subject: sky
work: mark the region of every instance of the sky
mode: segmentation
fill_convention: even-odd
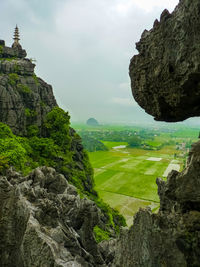
[[[21,44],[27,52],[28,57],[36,60],[36,67],[35,71],[37,75],[53,86],[54,93],[58,103],[64,110],[69,111],[72,121],[84,121],[93,116],[101,123],[153,123],[153,118],[142,110],[133,99],[130,86],[130,79],[128,73],[130,59],[136,54],[135,43],[139,40],[144,29],[151,29],[155,19],[160,17],[161,13],[166,7],[171,13],[179,0],[16,0],[0,0],[0,38],[5,40],[7,46],[11,46],[14,28],[17,23],[20,31]]]

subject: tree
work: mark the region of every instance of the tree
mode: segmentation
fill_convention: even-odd
[[[141,139],[140,138],[136,136],[133,136],[129,138],[128,143],[130,147],[139,147],[141,144]]]

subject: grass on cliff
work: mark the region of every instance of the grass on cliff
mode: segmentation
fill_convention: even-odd
[[[27,137],[20,137],[13,134],[11,130],[7,125],[0,123],[0,172],[4,173],[9,166],[14,166],[18,172],[19,170],[25,175],[29,173],[35,168],[39,166],[47,166],[54,167],[59,172],[63,174],[67,179],[71,183],[77,187],[78,191],[82,197],[86,196],[95,201],[98,207],[102,210],[105,215],[106,220],[105,224],[104,231],[108,231],[112,228],[115,233],[119,232],[119,227],[126,225],[124,218],[119,213],[119,212],[111,208],[100,199],[94,189],[93,170],[90,164],[87,153],[83,148],[80,137],[69,125],[69,114],[57,107],[48,113],[42,130],[42,137],[39,133],[40,131],[36,125],[30,125],[27,130]]]

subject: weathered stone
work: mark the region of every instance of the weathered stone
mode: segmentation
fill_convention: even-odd
[[[28,59],[8,59],[4,59],[0,60],[0,75],[5,74],[15,73],[23,76],[24,75],[32,75],[34,74],[34,70],[35,64],[34,64]]]
[[[5,41],[4,40],[0,40],[0,44],[1,46],[5,46]]]
[[[23,177],[19,174],[10,170],[6,177],[0,176],[0,266],[31,267],[52,266],[56,267],[79,266],[106,266],[97,246],[93,233],[93,227],[98,223],[100,211],[93,202],[87,199],[80,199],[79,195],[74,193],[75,189],[72,185],[69,185],[67,181],[62,175],[57,173],[54,169],[45,167],[35,169],[28,177]]]
[[[160,18],[160,22],[156,21],[153,28],[149,31],[145,31],[142,35],[141,40],[136,44],[139,54],[133,57],[130,64],[130,74],[133,96],[140,106],[148,113],[154,116],[155,120],[174,121],[180,121],[190,117],[200,115],[200,55],[199,51],[200,41],[200,4],[199,0],[182,0],[172,14],[165,9]]]
[[[2,40],[1,39],[1,43],[2,49],[0,51],[1,58],[25,58],[27,54],[25,50],[20,46],[16,47],[11,47],[13,48],[5,46],[5,42]]]
[[[52,87],[39,78],[35,78],[34,76],[23,76],[19,75],[15,76],[3,74],[0,77],[0,113],[1,121],[9,125],[15,134],[26,135],[28,126],[35,124],[40,129],[43,123],[45,116],[51,109],[57,105],[57,104],[52,91]]]
[[[35,65],[29,59],[25,59],[26,54],[20,45],[14,48],[6,47],[2,45],[0,51],[0,115],[1,121],[9,125],[14,133],[20,135],[26,135],[28,127],[32,125],[38,126],[39,130],[42,131],[41,127],[44,121],[45,115],[57,105],[55,98],[53,94],[52,87],[34,74],[34,69]]]

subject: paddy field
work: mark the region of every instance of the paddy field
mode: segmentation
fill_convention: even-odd
[[[104,151],[90,152],[89,155],[90,161],[94,169],[95,188],[98,192],[101,198],[112,207],[117,209],[126,219],[128,225],[131,225],[133,220],[133,216],[139,208],[150,206],[154,212],[159,208],[159,198],[157,192],[156,178],[159,177],[166,179],[167,174],[172,169],[178,170],[182,168],[183,162],[181,159],[177,160],[174,159],[174,155],[177,151],[174,146],[167,146],[157,151],[153,151],[134,148],[126,148],[127,143],[123,142],[103,142],[109,149],[109,151]]]

